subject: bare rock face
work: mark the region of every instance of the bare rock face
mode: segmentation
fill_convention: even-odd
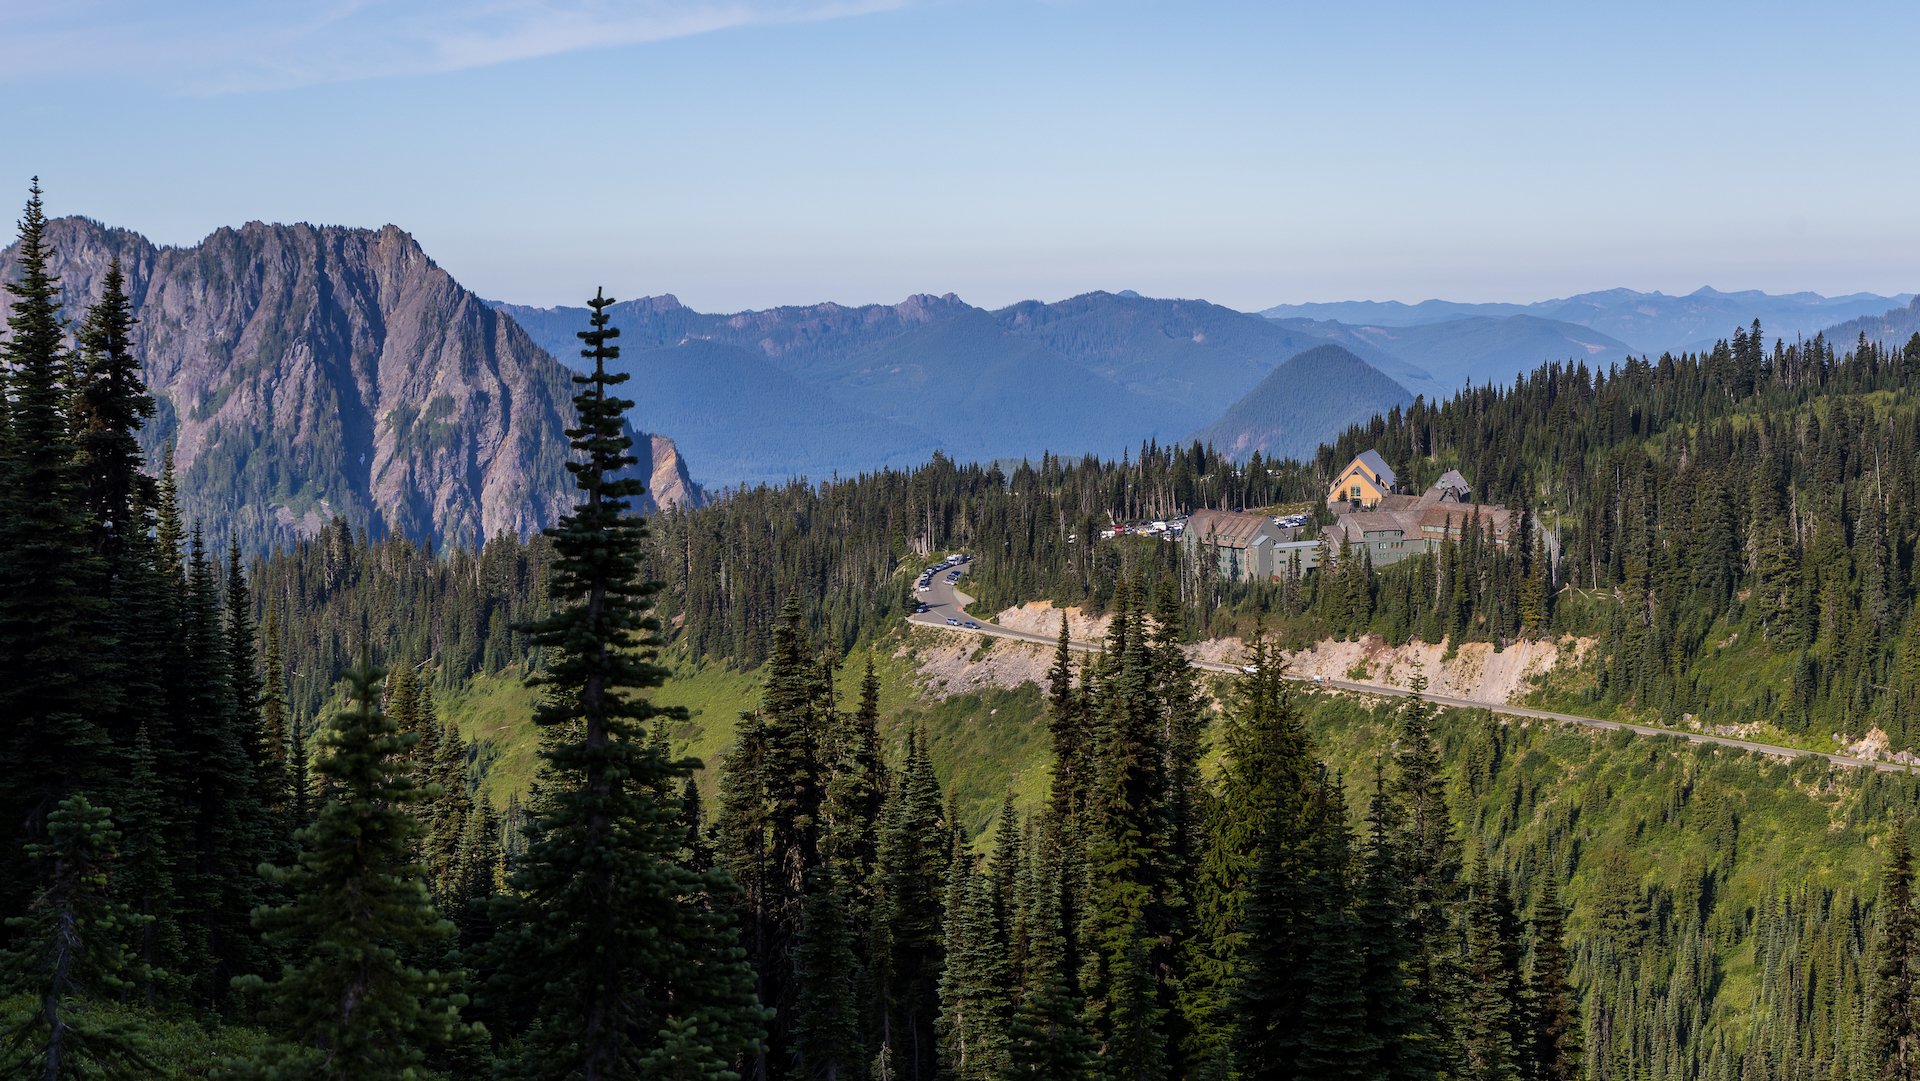
[[[142,436],[154,461],[164,440],[174,439],[183,510],[221,538],[229,531],[250,549],[285,543],[339,516],[377,536],[396,533],[439,544],[475,544],[501,532],[528,535],[558,520],[574,502],[565,430],[575,422],[570,374],[511,320],[464,289],[395,225],[375,230],[254,223],[218,231],[193,248],[158,248],[139,235],[77,217],[50,222],[49,235],[70,318],[77,321],[98,293],[110,257],[120,258],[138,324],[135,343],[161,411]],[[654,506],[692,503],[699,497],[670,438],[641,435],[633,447]],[[12,250],[0,255],[0,275],[13,279]]]

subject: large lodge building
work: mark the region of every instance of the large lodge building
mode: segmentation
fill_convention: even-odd
[[[1461,474],[1450,469],[1421,495],[1399,493],[1397,473],[1372,448],[1353,459],[1331,482],[1326,503],[1336,518],[1319,539],[1301,539],[1300,529],[1283,527],[1266,515],[1207,510],[1195,511],[1180,538],[1190,558],[1209,558],[1221,576],[1230,580],[1278,580],[1293,570],[1303,574],[1336,555],[1344,540],[1350,559],[1359,559],[1364,551],[1375,567],[1387,566],[1415,555],[1437,552],[1446,539],[1459,540],[1476,527],[1497,545],[1506,546],[1514,515],[1506,506],[1472,503],[1472,488]]]

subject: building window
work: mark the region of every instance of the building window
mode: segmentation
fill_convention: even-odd
[[[1360,501],[1362,497],[1361,492],[1361,488],[1358,484],[1351,486],[1350,493],[1350,499],[1355,502]]]

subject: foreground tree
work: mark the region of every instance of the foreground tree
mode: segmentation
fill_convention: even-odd
[[[109,898],[108,869],[115,857],[115,835],[107,808],[94,806],[83,793],[67,797],[47,818],[48,841],[32,846],[31,855],[46,866],[50,886],[23,916],[6,921],[21,943],[1,960],[9,983],[32,990],[35,1008],[23,1015],[5,1018],[0,1033],[0,1065],[9,1077],[46,1079],[151,1076],[146,1035],[137,1025],[97,1015],[98,1008],[87,1001],[127,989],[133,970],[126,943],[143,919]]]
[[[412,846],[421,829],[410,808],[421,796],[411,777],[396,765],[412,742],[379,707],[383,672],[364,664],[349,673],[350,703],[324,733],[318,769],[328,779],[331,798],[301,837],[303,852],[296,866],[262,869],[292,900],[287,905],[257,910],[253,920],[271,944],[293,955],[278,980],[269,985],[257,977],[240,977],[237,987],[265,991],[271,1017],[287,1044],[274,1047],[244,1070],[262,1078],[370,1081],[411,1077],[429,1047],[446,1043],[454,1037],[464,996],[450,995],[451,977],[417,967],[413,960],[440,946],[455,930],[431,907]]]
[[[545,693],[534,720],[543,731],[542,772],[530,809],[525,856],[514,864],[507,893],[497,904],[496,982],[523,1028],[510,1050],[505,1072],[512,1077],[615,1081],[627,1078],[723,1078],[735,1076],[735,1063],[758,1046],[764,1017],[753,1000],[753,976],[736,944],[726,905],[714,901],[733,889],[723,871],[698,872],[678,861],[685,839],[673,793],[698,763],[669,757],[650,729],[677,714],[636,693],[663,685],[668,672],[656,659],[661,640],[651,610],[656,585],[642,581],[638,565],[646,528],[630,505],[645,489],[625,473],[636,463],[621,417],[632,404],[608,393],[627,376],[606,371],[618,355],[603,293],[592,300],[591,329],[581,334],[592,373],[576,377],[579,426],[569,431],[576,459],[569,463],[582,499],[548,534],[554,547],[552,616],[529,627],[533,646],[547,651],[549,666],[529,682]]]
[[[119,706],[111,681],[101,678],[108,645],[100,639],[106,607],[98,589],[100,568],[81,508],[76,452],[68,418],[69,366],[66,322],[59,310],[59,280],[50,273],[41,191],[35,182],[21,222],[16,252],[17,279],[6,284],[13,298],[0,366],[5,372],[5,426],[0,439],[0,652],[10,659],[10,674],[0,687],[0,819],[6,840],[0,850],[0,911],[20,912],[38,884],[33,876],[44,868],[27,859],[27,846],[47,840],[47,817],[62,800],[78,791],[108,792],[111,782],[108,741],[98,718],[111,716]]]

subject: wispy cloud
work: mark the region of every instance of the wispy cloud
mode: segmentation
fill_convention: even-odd
[[[125,77],[187,93],[232,93],[387,77],[443,73],[586,50],[641,44],[749,26],[817,21],[869,14],[908,6],[912,0],[441,0],[67,0],[48,5],[0,5],[0,83],[80,76]]]

